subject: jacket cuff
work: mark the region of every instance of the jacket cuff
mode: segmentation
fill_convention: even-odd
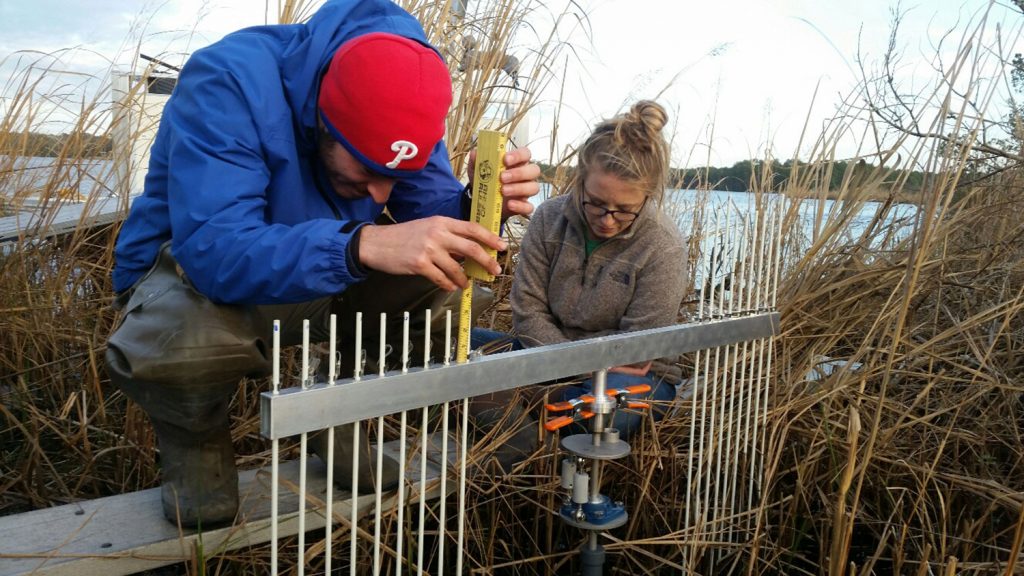
[[[369,270],[361,264],[358,257],[361,232],[366,223],[360,224],[351,234],[350,239],[347,245],[346,256],[346,264],[350,275],[355,279],[361,280],[366,278],[369,274]],[[340,232],[345,233],[349,233],[351,229],[351,222],[342,227]]]
[[[462,220],[469,221],[471,217],[472,199],[472,184],[470,183],[465,186],[461,195],[461,210]]]

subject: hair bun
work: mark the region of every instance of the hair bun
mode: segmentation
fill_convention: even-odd
[[[651,100],[640,100],[631,106],[629,112],[623,112],[598,124],[579,151],[580,170],[576,176],[581,182],[589,170],[598,169],[642,188],[647,196],[660,202],[667,180],[671,150],[662,133],[669,117],[662,106]]]
[[[629,114],[632,120],[641,124],[650,132],[655,134],[660,133],[667,123],[668,119],[667,113],[663,107],[654,101],[648,100],[642,100],[637,102],[632,106]]]
[[[632,105],[631,110],[619,116],[620,121],[615,129],[617,140],[622,146],[639,150],[650,151],[654,150],[662,139],[662,130],[667,123],[667,113],[662,106],[651,100],[641,100]]]

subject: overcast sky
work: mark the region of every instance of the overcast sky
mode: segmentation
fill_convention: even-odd
[[[557,148],[579,143],[595,120],[611,115],[636,98],[651,97],[672,83],[659,100],[671,110],[676,163],[728,165],[739,160],[763,157],[769,148],[775,157],[792,157],[809,112],[814,136],[856,83],[857,51],[868,64],[878,63],[886,48],[894,3],[889,0],[720,0],[700,2],[681,0],[580,0],[586,10],[589,39],[579,30],[572,38],[574,49],[568,64]],[[0,0],[0,59],[25,49],[46,52],[75,48],[62,59],[61,67],[68,72],[98,72],[114,61],[123,63],[138,45],[144,53],[161,54],[178,64],[190,51],[214,41],[234,29],[266,22],[265,3],[258,0],[92,0],[87,2],[48,0]],[[943,34],[952,29],[959,36],[989,3],[985,0],[923,0],[898,6],[905,15],[897,45],[904,56],[899,70],[905,90],[923,90],[934,75],[928,65]],[[553,86],[544,104],[531,118],[531,147],[539,158],[547,159],[552,106],[558,94]],[[1004,53],[1013,53],[1024,17],[1009,1],[992,5],[991,19],[1003,23]],[[10,58],[0,72],[5,84],[11,65]],[[841,154],[853,154],[853,146],[844,144]],[[953,50],[959,43],[946,41]]]

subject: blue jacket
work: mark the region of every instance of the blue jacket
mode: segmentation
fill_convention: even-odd
[[[247,304],[299,302],[338,293],[365,276],[349,256],[349,243],[357,229],[378,217],[385,208],[371,199],[345,200],[334,194],[318,162],[316,114],[319,79],[337,48],[347,39],[373,31],[391,32],[428,44],[421,26],[412,16],[388,0],[330,0],[306,24],[253,27],[236,32],[191,55],[164,110],[151,155],[144,193],[135,200],[117,241],[114,287],[118,293],[130,288],[151,266],[162,243],[172,239],[172,253],[198,291],[217,302]],[[399,223],[433,215],[462,216],[463,187],[454,176],[443,140],[433,151],[429,163],[419,174],[397,181],[386,207]]]

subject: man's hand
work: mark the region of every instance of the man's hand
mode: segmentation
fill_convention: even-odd
[[[537,180],[541,173],[539,166],[530,162],[531,152],[526,146],[505,153],[504,158],[505,169],[501,174],[503,202],[502,221],[515,214],[528,215],[533,212],[533,205],[528,200],[539,192],[539,184]],[[468,172],[471,186],[473,182],[476,153],[475,149],[470,152]]]
[[[626,365],[614,367],[609,369],[609,372],[614,372],[637,376],[646,376],[652,365],[652,361],[648,361],[646,364],[637,366],[638,365]]]
[[[359,248],[359,261],[369,268],[395,275],[421,275],[448,292],[467,287],[468,282],[459,259],[467,257],[477,261],[493,274],[500,274],[500,266],[479,244],[501,251],[507,248],[506,243],[498,236],[478,224],[440,216],[389,225],[368,225],[360,228]]]

